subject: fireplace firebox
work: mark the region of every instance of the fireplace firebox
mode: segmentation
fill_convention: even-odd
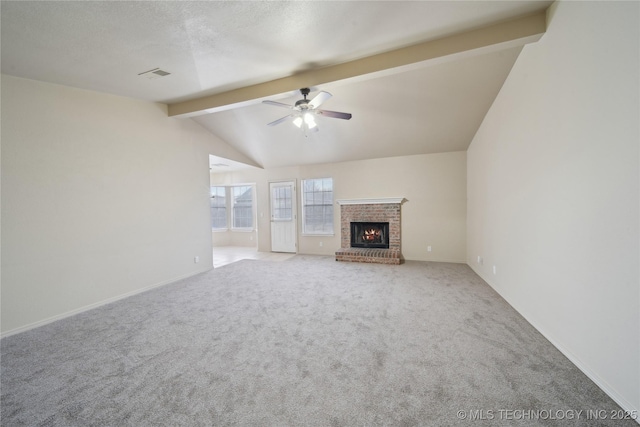
[[[389,222],[351,222],[351,247],[358,248],[389,248]]]

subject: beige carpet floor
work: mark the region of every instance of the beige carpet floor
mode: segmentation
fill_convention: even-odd
[[[633,421],[589,420],[588,413],[619,410],[618,406],[464,264],[414,262],[393,266],[335,262],[331,257],[297,256],[282,262],[244,260],[26,332],[1,339],[1,421],[3,426],[374,426],[533,425],[539,426],[638,425]]]

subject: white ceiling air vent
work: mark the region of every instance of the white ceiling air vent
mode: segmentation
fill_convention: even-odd
[[[147,77],[145,78],[152,79],[156,79],[162,77],[172,74],[168,72],[160,69],[159,68],[155,68],[155,69],[150,70],[137,74],[140,76]]]

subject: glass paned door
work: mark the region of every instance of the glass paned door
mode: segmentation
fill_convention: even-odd
[[[296,213],[295,182],[291,181],[285,182],[274,182],[270,183],[271,225],[271,250],[275,252],[283,252],[296,253]]]

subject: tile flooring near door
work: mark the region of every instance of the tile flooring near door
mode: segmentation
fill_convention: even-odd
[[[260,252],[256,248],[248,247],[241,247],[227,246],[223,247],[213,247],[213,261],[214,269],[243,259],[251,259],[273,261],[284,261],[296,255],[292,253]]]

